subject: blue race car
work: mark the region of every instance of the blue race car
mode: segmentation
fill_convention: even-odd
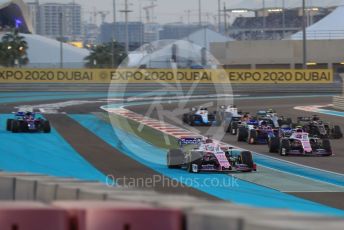
[[[191,126],[209,126],[216,125],[217,123],[216,116],[216,112],[210,113],[209,112],[207,108],[203,108],[195,109],[197,108],[192,108],[190,112],[185,114],[183,114],[183,119],[182,117],[183,122],[190,125]]]
[[[37,117],[37,113],[31,112],[16,112],[13,119],[7,119],[7,131],[12,131],[13,133],[24,132],[40,132],[49,133],[51,132],[51,128],[50,123],[49,121],[40,117]]]
[[[250,144],[268,144],[269,138],[278,134],[275,133],[279,131],[275,129],[274,129],[264,121],[255,120],[251,119],[240,126],[238,132],[238,141],[241,142],[247,141]]]

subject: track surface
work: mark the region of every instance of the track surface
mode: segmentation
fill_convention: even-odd
[[[85,128],[66,115],[62,114],[56,115],[47,115],[54,127],[67,142],[82,156],[101,172],[105,175],[114,175],[115,178],[128,177],[134,178],[151,177],[157,173],[134,160],[125,156]],[[294,106],[302,105],[325,104],[331,103],[331,97],[321,97],[317,98],[254,99],[241,99],[234,102],[240,109],[253,113],[260,109],[272,108],[276,109],[278,113],[295,118],[301,115],[312,115],[312,113],[303,113],[299,111],[293,110]],[[340,173],[344,173],[344,146],[341,140],[335,140],[332,145],[337,156],[325,158],[314,158],[294,157],[282,158],[290,161],[322,169]],[[291,194],[303,198],[314,201],[344,210],[344,206],[343,193],[304,193],[296,192]],[[105,103],[103,102],[67,107],[60,110],[69,114],[87,114],[102,111],[98,108]],[[179,186],[176,188],[167,188],[160,185],[153,189],[161,192],[190,194],[201,197],[210,198],[214,198],[209,195],[194,189]],[[278,154],[270,154],[267,150],[267,146],[250,146],[245,143],[238,143],[235,136],[227,135],[223,138],[223,141],[254,151],[279,158]],[[17,105],[28,104],[41,104],[46,102],[43,101],[33,103],[9,103],[0,107],[0,113],[9,113],[13,111],[13,107]],[[337,117],[321,115],[324,119],[340,125],[344,128],[344,120]],[[146,104],[139,106],[131,106],[130,109],[138,113],[146,114],[148,107]],[[177,108],[173,103],[164,105],[164,110],[171,110]],[[203,102],[190,102],[185,106],[192,107],[205,103]],[[198,127],[200,133],[205,133],[208,129],[203,127]],[[47,103],[54,103],[62,100],[49,100]],[[157,114],[153,112],[152,117],[157,117]],[[171,121],[167,121],[176,125],[181,125]]]
[[[227,133],[222,140],[222,141],[256,152],[301,164],[334,172],[344,173],[344,148],[343,139],[337,140],[331,140],[332,145],[335,155],[334,157],[282,157],[277,154],[269,153],[266,145],[255,145],[253,146],[246,143],[237,142],[236,137]],[[312,116],[314,113],[305,112],[292,109],[299,105],[312,105],[331,104],[331,97],[320,97],[318,98],[296,98],[274,99],[262,99],[236,100],[235,103],[239,109],[255,114],[260,109],[266,109],[273,108],[280,114],[286,117],[291,117],[295,120],[299,116]],[[328,115],[320,115],[323,119],[335,124],[340,125],[344,131],[344,119]],[[137,113],[145,115],[148,109],[146,105],[141,105],[139,106],[131,106],[127,108]],[[196,107],[205,103],[206,102],[191,102],[185,106],[191,108]],[[177,107],[175,104],[164,104],[164,110],[171,111]],[[191,127],[198,129],[200,133],[205,134],[209,128],[207,127]],[[172,123],[177,126],[188,127],[176,122],[166,120],[166,122]],[[151,114],[152,118],[157,118],[157,113],[156,111]],[[209,110],[211,111],[216,109],[210,107]],[[221,102],[217,103],[221,105]]]

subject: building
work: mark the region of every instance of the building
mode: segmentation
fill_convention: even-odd
[[[125,22],[116,22],[114,27],[112,23],[105,23],[101,25],[100,34],[100,39],[99,39],[101,43],[111,42],[113,36],[116,41],[124,46],[126,42],[126,34],[125,36],[126,27]],[[140,47],[144,42],[144,24],[141,22],[128,22],[128,34],[129,50],[134,50]]]
[[[144,26],[144,43],[150,43],[156,41],[158,41],[160,39],[159,32],[161,28],[160,24],[156,23],[146,23]]]
[[[190,34],[200,29],[200,27],[199,25],[195,25],[179,23],[170,23],[172,24],[167,24],[163,26],[161,32],[160,30],[160,35],[159,35],[161,40],[168,39],[178,40],[186,37]]]
[[[33,24],[35,28],[36,33],[44,36],[56,39],[61,37],[61,24],[62,26],[62,32],[64,39],[69,41],[80,40],[82,35],[81,10],[81,5],[74,3],[61,4],[63,3],[48,3],[40,4],[36,1],[28,4],[29,6],[31,18],[34,20]]]
[[[39,16],[39,1],[37,0],[33,2],[28,2],[27,4],[29,12],[29,15],[31,19],[34,31],[33,32],[37,34],[39,34],[39,21],[40,23]]]
[[[0,0],[0,32],[8,30],[15,27],[21,32],[27,33],[31,33],[34,31],[28,10],[28,8],[26,4],[21,0]]]

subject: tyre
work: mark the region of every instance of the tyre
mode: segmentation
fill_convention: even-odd
[[[322,148],[331,155],[332,155],[332,149],[330,141],[331,140],[325,139],[322,141]]]
[[[231,124],[227,124],[226,122],[225,127],[225,131],[224,129],[225,133],[231,133]]]
[[[49,121],[43,121],[43,132],[46,133],[50,133],[51,132],[51,128],[50,123]]]
[[[238,136],[237,140],[240,142],[242,142],[246,140],[248,136],[248,132],[247,128],[243,127],[239,127],[238,132]]]
[[[257,134],[258,135],[256,130],[252,129],[251,131],[250,129],[250,133],[249,136],[247,140],[249,144],[253,144],[252,145],[256,143],[257,138]]]
[[[231,126],[230,133],[233,135],[237,135],[238,129],[238,123],[237,122],[233,122]]]
[[[242,164],[246,164],[248,167],[253,169],[254,165],[252,154],[251,152],[247,151],[243,151],[240,153],[241,157],[241,162]]]
[[[12,129],[12,127],[13,119],[7,119],[7,123],[6,128],[7,131],[11,131]]]
[[[14,120],[13,119],[11,130],[13,133],[18,133],[20,130],[20,121]]]
[[[189,123],[188,114],[183,114],[182,120],[184,124],[185,123],[188,124]]]
[[[184,162],[184,153],[179,149],[171,149],[167,154],[167,167],[171,169],[175,168],[181,168]]]
[[[191,152],[189,156],[187,164],[187,168],[188,172],[193,173],[198,173],[199,171],[199,169],[202,163],[202,157],[201,153],[197,152]]]
[[[337,125],[333,127],[333,138],[338,139],[342,138],[343,136],[343,134],[341,130],[340,126]]]
[[[279,152],[281,156],[287,156],[290,149],[290,141],[287,139],[282,139],[281,144],[280,142],[280,147]]]
[[[280,145],[280,141],[278,137],[274,137],[270,139],[269,144],[269,152],[272,153],[278,153]]]

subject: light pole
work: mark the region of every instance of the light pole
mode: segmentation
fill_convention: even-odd
[[[125,0],[125,9],[120,12],[126,13],[125,14],[125,50],[128,55],[129,52],[129,39],[128,22],[128,17],[130,12],[133,12],[128,9],[128,0]]]
[[[59,12],[59,16],[60,32],[60,67],[62,70],[63,66],[63,15],[62,11]]]
[[[221,0],[218,0],[218,32],[221,33]]]
[[[116,67],[115,66],[115,59],[114,48],[115,34],[116,18],[116,0],[113,0],[113,18],[112,35],[112,39],[111,43],[112,55],[111,54],[112,59],[111,64],[112,64],[112,68]]]
[[[307,69],[307,43],[306,26],[306,1],[304,0],[302,0],[302,22],[303,40],[303,68],[306,69]]]
[[[199,17],[199,26],[203,25],[202,24],[202,9],[201,0],[198,1],[199,9],[199,13],[198,11]]]

